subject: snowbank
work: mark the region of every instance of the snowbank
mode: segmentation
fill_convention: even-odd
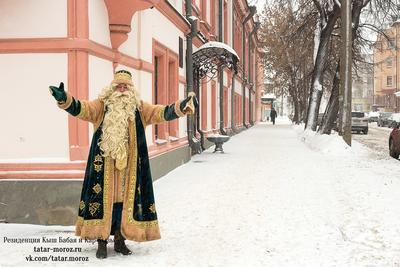
[[[337,132],[333,132],[329,135],[323,134],[318,133],[311,130],[304,130],[304,124],[299,125],[294,125],[293,127],[297,134],[299,139],[304,143],[311,149],[325,154],[329,154],[333,156],[344,156],[353,157],[354,155],[363,156],[367,156],[371,151],[367,148],[356,141],[352,140],[352,147],[348,146],[341,136],[339,136]]]

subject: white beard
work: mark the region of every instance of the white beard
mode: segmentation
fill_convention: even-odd
[[[103,100],[107,110],[103,121],[101,141],[99,143],[100,147],[103,152],[103,156],[119,160],[127,158],[127,150],[129,133],[128,132],[129,120],[133,121],[135,118],[135,113],[137,106],[137,99],[135,93],[129,90],[122,93],[117,91],[113,92],[110,96]]]

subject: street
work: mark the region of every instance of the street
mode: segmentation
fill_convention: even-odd
[[[353,140],[357,141],[371,149],[376,157],[376,159],[390,159],[389,152],[389,144],[388,146],[390,131],[391,133],[392,129],[387,127],[378,127],[375,121],[374,123],[369,123],[369,130],[367,135],[352,133]]]

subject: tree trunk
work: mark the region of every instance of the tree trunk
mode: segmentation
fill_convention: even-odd
[[[323,77],[325,64],[328,56],[328,44],[333,30],[337,20],[340,14],[340,9],[336,4],[333,10],[331,11],[326,19],[326,24],[322,28],[324,18],[324,14],[320,14],[321,18],[318,27],[320,27],[320,31],[316,30],[316,36],[315,40],[320,42],[315,44],[318,48],[315,58],[314,70],[311,82],[311,86],[309,104],[307,115],[306,129],[316,130],[319,108],[322,96],[323,90]]]
[[[323,117],[322,124],[319,130],[320,133],[325,134],[330,134],[332,130],[335,126],[335,121],[338,117],[339,105],[339,96],[340,74],[340,65],[338,62],[332,85],[332,90],[330,98]]]
[[[299,117],[298,102],[299,102],[296,90],[297,89],[290,85],[289,86],[288,91],[291,99],[294,111],[294,112],[292,120],[295,124],[298,124],[299,122]]]
[[[304,117],[305,119],[304,112],[306,110],[305,105],[302,104],[301,101],[298,101],[298,109],[299,123],[304,122]]]
[[[303,73],[303,77],[302,84],[300,88],[298,88],[299,92],[298,93],[300,97],[299,102],[299,107],[301,119],[301,123],[302,122],[306,123],[307,114],[308,110],[308,103],[309,97],[308,99],[309,93],[308,91],[310,87],[309,84],[310,78],[306,77],[306,71],[305,62],[304,64]]]
[[[294,108],[294,112],[293,121],[295,124],[299,124],[300,120],[299,119],[299,115],[298,102],[296,99],[296,102],[295,100],[293,104]]]
[[[332,85],[332,90],[330,98],[326,109],[323,118],[322,125],[319,130],[320,133],[325,134],[330,134],[332,130],[336,125],[335,124],[335,119],[339,119],[336,124],[341,124],[341,116],[339,116],[339,110],[340,104],[339,100],[340,88],[340,64],[338,63]],[[352,37],[353,43],[356,38],[357,30],[359,26],[360,16],[362,8],[370,1],[366,2],[359,0],[357,1],[353,1],[352,16],[352,21],[353,25],[352,32]]]

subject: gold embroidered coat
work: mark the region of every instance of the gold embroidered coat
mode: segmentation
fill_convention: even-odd
[[[124,193],[120,195],[123,205],[121,223],[121,232],[126,239],[137,241],[146,241],[160,239],[160,234],[155,206],[152,182],[145,133],[145,126],[175,119],[186,114],[194,114],[193,101],[178,101],[170,105],[153,105],[143,102],[136,112],[135,121],[129,120],[128,162],[122,173],[116,169],[116,161],[109,157],[103,157],[98,143],[102,133],[101,128],[106,109],[103,102],[98,99],[92,101],[76,100],[71,96],[67,94],[67,101],[63,104],[59,104],[60,108],[64,109],[72,115],[94,124],[94,131],[84,178],[75,234],[84,239],[108,239],[111,228],[113,204],[118,197],[115,193],[120,194],[122,189]],[[124,183],[119,190],[115,190],[117,175],[125,175]]]

